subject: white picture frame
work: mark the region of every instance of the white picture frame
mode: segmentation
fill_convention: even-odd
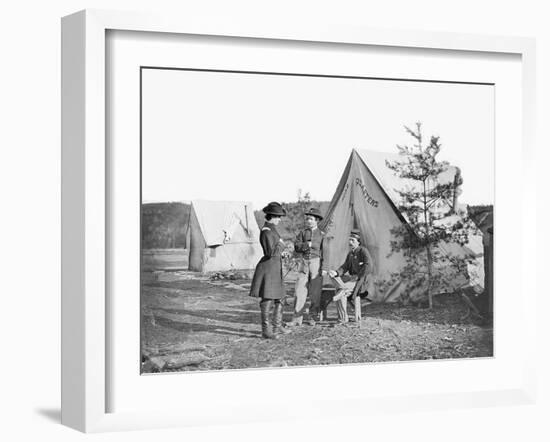
[[[380,30],[327,25],[323,27],[308,25],[300,27],[247,22],[216,23],[194,17],[161,17],[145,14],[92,10],[86,10],[63,18],[62,23],[62,424],[86,432],[91,432],[235,422],[258,421],[266,418],[258,413],[247,413],[253,404],[242,403],[244,399],[236,399],[236,409],[211,413],[199,408],[195,413],[172,411],[107,412],[107,396],[111,386],[106,375],[109,359],[106,327],[109,323],[108,284],[106,269],[108,262],[107,245],[110,240],[107,225],[110,211],[106,169],[106,34],[109,30],[219,36],[346,44],[475,52],[481,56],[485,53],[513,54],[521,57],[522,84],[521,141],[521,153],[524,171],[528,171],[534,156],[535,62],[535,41],[527,38]],[[452,393],[448,392],[371,398],[343,398],[338,404],[337,413],[368,414],[372,412],[481,406],[533,403],[535,395],[535,324],[527,318],[535,317],[536,291],[533,278],[526,277],[535,270],[528,257],[534,241],[534,231],[527,228],[530,219],[535,219],[535,193],[534,176],[524,175],[521,197],[521,290],[521,307],[524,313],[522,326],[525,339],[525,351],[520,357],[524,368],[520,383],[512,382],[505,388]],[[290,404],[288,409],[275,409],[269,419],[282,419],[294,416]],[[317,400],[314,411],[328,415],[335,413]],[[278,376],[276,370],[262,376]],[[499,248],[496,252],[497,267]]]

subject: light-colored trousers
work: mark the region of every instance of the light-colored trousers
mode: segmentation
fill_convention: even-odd
[[[312,258],[302,262],[298,270],[298,277],[295,284],[294,321],[299,324],[302,322],[305,306],[308,294],[310,298],[310,315],[316,315],[319,313],[322,288],[322,276],[320,272],[320,258]]]
[[[347,311],[347,303],[348,297],[344,296],[339,299],[335,301],[337,309],[338,319],[341,322],[349,323],[349,317]],[[354,281],[349,281],[344,284],[345,288],[338,290],[337,294],[341,293],[341,291],[345,291],[350,292],[354,289],[356,282]],[[361,313],[360,300],[359,296],[356,297],[355,307],[356,321],[358,315],[360,320]]]

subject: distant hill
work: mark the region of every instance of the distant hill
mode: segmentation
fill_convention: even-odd
[[[186,243],[186,235],[190,214],[190,204],[175,202],[169,202],[165,203],[154,203],[142,204],[142,249],[167,248],[184,248]]]
[[[168,202],[164,203],[146,203],[142,205],[142,249],[185,248],[186,244],[186,236],[190,215],[190,204],[175,202]],[[288,215],[282,219],[279,230],[285,240],[293,239],[297,233],[303,226],[305,211],[311,207],[316,207],[325,215],[330,202],[309,201],[311,202],[298,202],[282,203],[287,211]],[[264,225],[264,214],[260,209],[255,212],[255,217],[259,227]]]

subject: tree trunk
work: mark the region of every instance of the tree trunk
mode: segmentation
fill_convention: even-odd
[[[426,183],[426,179],[424,179],[423,184],[423,206],[425,229],[425,233],[427,242],[426,244],[426,248],[428,264],[428,299],[429,307],[431,310],[433,306],[432,293],[432,259],[430,243],[430,230],[428,222],[428,207],[427,202]]]
[[[432,261],[431,248],[429,244],[426,247],[428,263],[428,299],[429,307],[431,310],[433,306],[432,285]]]

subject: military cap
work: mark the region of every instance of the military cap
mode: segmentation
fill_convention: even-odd
[[[350,238],[354,238],[358,240],[359,241],[361,241],[361,234],[359,230],[357,229],[353,229],[350,233]]]

